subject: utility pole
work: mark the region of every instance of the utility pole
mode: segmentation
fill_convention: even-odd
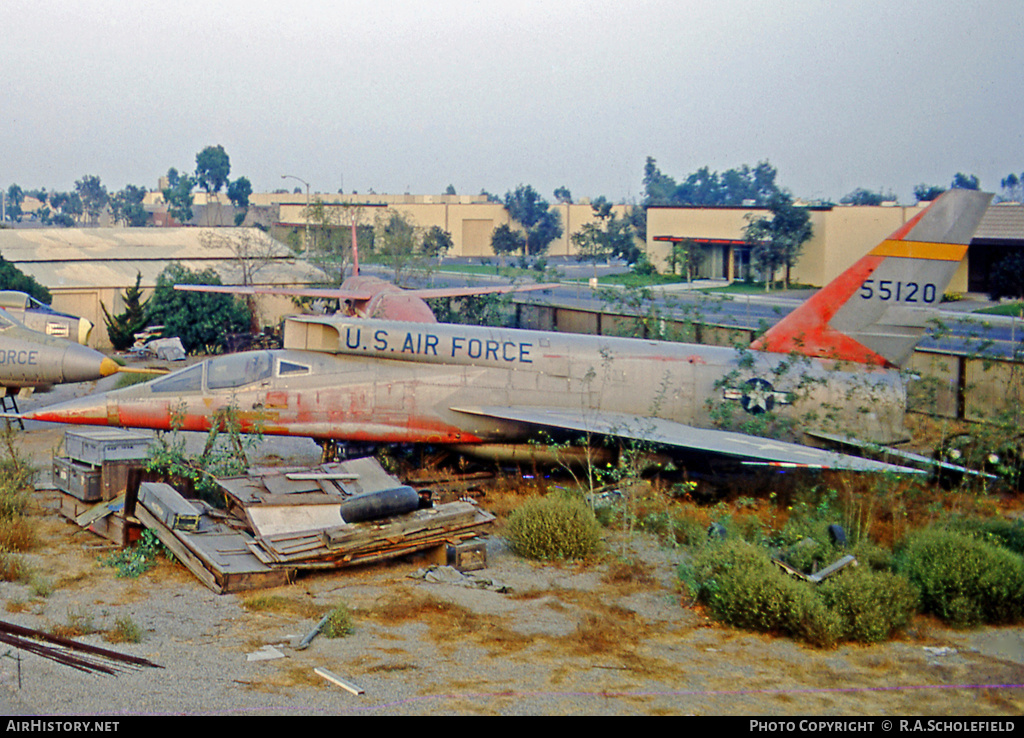
[[[282,179],[292,178],[304,184],[306,188],[305,229],[304,251],[308,252],[310,245],[309,211],[310,207],[310,184],[303,179],[293,175],[281,175]]]

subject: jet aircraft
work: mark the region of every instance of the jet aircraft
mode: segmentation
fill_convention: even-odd
[[[367,317],[403,321],[437,323],[436,318],[425,300],[434,298],[468,296],[549,289],[559,285],[547,283],[524,285],[499,285],[478,287],[422,288],[404,289],[378,277],[357,274],[346,279],[339,288],[296,288],[245,286],[190,285],[175,285],[176,290],[210,292],[247,295],[266,294],[324,299],[337,299],[341,306],[341,314],[353,317]]]
[[[6,310],[9,315],[24,324],[27,328],[51,336],[68,339],[83,345],[87,344],[93,325],[89,320],[55,310],[24,292],[3,289],[0,293],[0,309]]]
[[[283,350],[249,352],[213,358],[146,384],[63,403],[24,415],[33,420],[160,429],[208,430],[228,407],[235,409],[244,428],[271,434],[311,437],[321,443],[352,442],[451,444],[461,448],[496,443],[521,443],[542,433],[577,439],[581,434],[629,439],[675,449],[694,461],[715,457],[743,464],[867,470],[894,469],[890,465],[802,445],[801,430],[838,430],[879,444],[904,438],[905,387],[898,368],[910,354],[960,262],[992,195],[951,189],[746,349],[512,329],[332,316],[294,316],[285,320]],[[795,432],[786,442],[719,429],[723,413],[788,419]]]
[[[23,394],[57,384],[97,380],[117,372],[121,369],[116,362],[93,349],[67,340],[30,329],[0,307],[0,408],[18,410],[14,395],[7,395],[12,389]]]

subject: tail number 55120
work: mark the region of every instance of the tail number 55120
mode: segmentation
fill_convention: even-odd
[[[937,296],[937,289],[935,284],[930,283],[920,284],[916,282],[906,282],[890,280],[880,280],[868,279],[863,282],[860,289],[860,296],[864,299],[872,299],[876,297],[884,301],[892,301],[910,303],[923,303],[930,304],[936,302]]]

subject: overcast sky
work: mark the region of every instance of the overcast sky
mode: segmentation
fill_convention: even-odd
[[[948,186],[955,172],[976,174],[985,190],[998,191],[1001,178],[1024,170],[1024,3],[1019,0],[742,1],[738,0],[536,0],[494,1],[192,0],[2,0],[0,55],[0,185],[68,191],[85,174],[97,175],[111,192],[129,183],[152,188],[167,170],[194,171],[196,153],[208,145],[223,144],[231,159],[231,177],[247,176],[257,192],[296,186],[295,175],[320,192],[441,193],[451,183],[460,194],[503,193],[523,182],[552,200],[553,189],[565,185],[575,196],[640,199],[645,158],[652,155],[663,172],[679,180],[703,165],[718,171],[767,160],[778,169],[778,182],[799,197],[837,199],[858,187],[894,192],[908,203],[918,182]]]

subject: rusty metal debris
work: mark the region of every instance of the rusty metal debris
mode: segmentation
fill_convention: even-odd
[[[75,641],[36,630],[0,621],[0,642],[88,673],[102,673],[110,675],[133,668],[151,667],[159,669],[163,667],[146,659]]]

